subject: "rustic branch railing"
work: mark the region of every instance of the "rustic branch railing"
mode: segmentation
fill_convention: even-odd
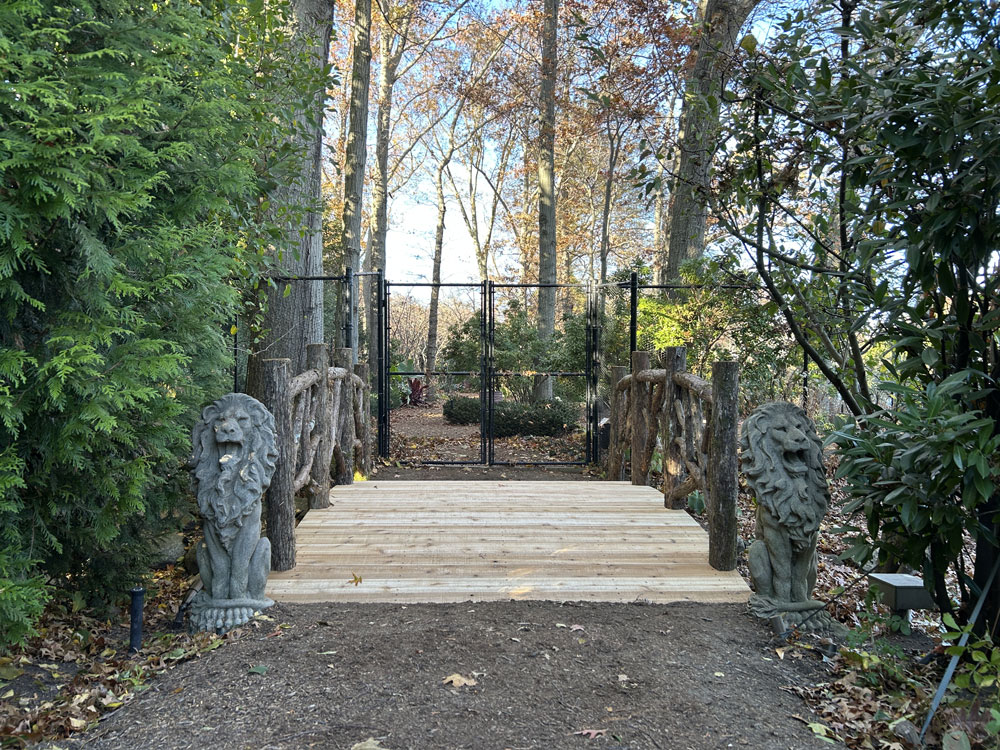
[[[610,434],[607,468],[609,479],[622,480],[625,474],[627,449],[632,484],[643,485],[650,484],[651,467],[659,436],[661,446],[664,501],[666,507],[676,509],[685,507],[688,495],[697,490],[703,491],[709,520],[710,562],[718,570],[733,570],[736,562],[737,425],[738,365],[734,362],[713,363],[711,382],[687,372],[685,347],[672,347],[663,351],[661,368],[651,368],[649,352],[632,352],[632,375],[626,375],[624,366],[611,368],[610,409]]]
[[[367,476],[371,469],[370,411],[367,380],[364,367],[356,374],[350,349],[335,349],[333,367],[326,344],[312,344],[307,347],[307,370],[293,377],[289,375],[289,359],[264,360],[264,380],[261,400],[275,417],[278,458],[275,472],[266,499],[267,534],[272,545],[272,571],[288,570],[295,566],[294,526],[295,522],[295,495],[301,493],[308,497],[310,509],[328,507],[331,483],[348,484],[353,482],[356,468]]]

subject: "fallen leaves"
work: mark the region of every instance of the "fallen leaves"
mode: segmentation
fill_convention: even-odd
[[[387,750],[389,749],[380,744],[380,742],[374,738],[371,737],[362,742],[354,744],[351,748],[351,750]]]
[[[190,634],[169,629],[190,583],[182,573],[171,566],[155,573],[148,586],[145,620],[146,635],[141,653],[129,655],[120,635],[128,626],[128,613],[122,610],[116,618],[101,620],[87,616],[74,603],[55,601],[48,608],[37,626],[38,634],[22,648],[0,659],[0,683],[7,683],[0,692],[0,746],[20,747],[47,739],[58,739],[93,725],[106,713],[121,707],[137,693],[145,689],[154,675],[221,646],[223,642],[241,637],[240,628],[223,637],[208,633]]]
[[[24,670],[14,666],[8,663],[8,664],[0,666],[0,681],[11,681],[22,675]]]
[[[589,739],[593,739],[606,736],[608,729],[584,729],[571,733],[574,735],[579,735],[587,737]]]
[[[465,677],[457,672],[446,677],[442,681],[443,684],[450,684],[455,687],[475,686],[478,682],[473,678]]]

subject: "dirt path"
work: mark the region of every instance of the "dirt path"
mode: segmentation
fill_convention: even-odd
[[[390,447],[391,463],[395,465],[410,465],[428,461],[452,461],[479,462],[481,449],[480,424],[458,425],[448,423],[443,417],[443,400],[429,405],[406,406],[395,409],[391,412]],[[583,461],[585,454],[585,431],[579,428],[564,435],[539,437],[531,436],[497,437],[494,441],[494,460],[501,463]]]
[[[821,678],[819,662],[812,658],[779,660],[768,642],[769,634],[736,606],[575,604],[510,602],[482,604],[412,605],[279,605],[235,642],[171,670],[151,688],[93,730],[59,746],[79,748],[349,748],[371,737],[387,748],[667,748],[671,750],[742,747],[802,750],[830,746],[817,740],[803,722],[810,714],[800,700],[780,688]],[[454,673],[477,682],[457,688],[441,682]]]
[[[179,665],[154,681],[151,688],[87,732],[57,744],[59,748],[129,749],[332,748],[347,750],[371,737],[388,750],[462,748],[616,748],[690,750],[750,747],[766,750],[804,750],[831,746],[816,738],[805,722],[816,720],[799,698],[781,688],[822,682],[825,669],[813,652],[776,654],[768,630],[735,605],[509,602],[428,605],[278,605],[236,634],[234,642]],[[588,480],[581,467],[402,467],[391,465],[379,469],[380,478]],[[458,687],[442,682],[456,673],[476,683]]]

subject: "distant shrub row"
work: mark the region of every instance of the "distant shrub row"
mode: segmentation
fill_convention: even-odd
[[[462,397],[454,397],[446,401],[443,405],[443,414],[446,421],[451,424],[461,425],[479,423],[481,414],[480,400],[476,398]]]
[[[494,404],[494,436],[501,437],[520,435],[547,436],[564,434],[576,428],[579,416],[576,405],[557,401],[525,404],[504,401]],[[443,409],[445,420],[452,424],[474,424],[480,421],[480,400],[475,398],[457,397],[444,402]]]

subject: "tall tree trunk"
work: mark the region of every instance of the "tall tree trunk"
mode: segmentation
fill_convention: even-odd
[[[363,187],[365,170],[371,54],[370,39],[371,15],[371,0],[356,0],[352,43],[353,53],[349,123],[349,129],[345,150],[342,243],[345,266],[359,272],[361,255],[361,228]],[[351,345],[357,357],[358,301],[355,296],[349,315],[354,322],[354,335]]]
[[[318,90],[306,107],[296,115],[301,125],[296,145],[301,149],[301,170],[296,178],[276,189],[271,198],[272,211],[287,207],[293,215],[299,210],[305,210],[304,220],[286,223],[283,250],[275,260],[276,269],[280,275],[292,277],[322,275],[322,204],[321,200],[322,166],[321,159],[325,90]],[[265,333],[248,362],[247,393],[261,396],[265,378],[261,363],[263,359],[286,358],[291,360],[290,369],[294,375],[306,369],[306,344],[323,342],[323,287],[320,281],[277,282],[277,289],[270,289],[262,323]],[[326,65],[329,50],[331,29],[331,8],[328,0],[295,0],[295,41],[311,50],[312,63],[318,69]],[[291,285],[288,294],[284,293],[285,283]]]
[[[608,168],[605,176],[604,195],[602,210],[600,252],[600,276],[599,281],[602,285],[607,282],[608,262],[610,247],[610,223],[615,172],[618,158],[622,134],[609,132],[609,147]]]
[[[624,134],[620,125],[613,129],[609,121],[607,125],[608,147],[609,148],[607,169],[604,178],[604,192],[601,219],[601,233],[599,253],[600,270],[599,283],[599,310],[604,316],[606,301],[606,291],[603,285],[607,282],[610,247],[610,223],[615,174],[622,141]]]
[[[680,150],[675,146],[671,149],[672,155],[669,168],[665,166],[666,154],[658,157],[657,175],[660,181],[655,204],[654,251],[654,283],[659,285],[668,284],[668,253],[670,238],[669,226],[670,216],[670,204],[673,200],[676,175],[680,167]],[[664,131],[667,135],[663,146],[670,142],[675,125],[675,113],[678,108],[683,106],[683,98],[679,95],[674,98],[668,112]]]
[[[438,167],[436,176],[437,206],[438,210],[433,253],[432,282],[428,316],[428,331],[425,355],[425,377],[427,384],[432,381],[431,372],[435,369],[438,338],[439,302],[443,245],[443,237],[445,228],[446,204],[444,188],[444,174],[452,154],[452,149],[449,150]]]
[[[572,317],[574,308],[573,289],[567,288],[562,290],[561,304],[562,308],[561,316],[564,322]],[[573,256],[571,252],[571,246],[567,243],[564,249],[562,261],[563,265],[563,283],[570,284],[573,279]]]
[[[555,284],[557,279],[556,234],[556,210],[554,186],[555,96],[558,11],[558,0],[544,0],[544,14],[541,45],[542,56],[539,101],[540,111],[538,170],[539,192],[539,221],[538,280],[540,284]],[[556,288],[539,288],[538,295],[538,319],[537,328],[540,339],[544,342],[551,338],[555,330]],[[536,401],[552,399],[553,391],[552,379],[548,377],[535,378],[534,397]]]
[[[372,189],[372,206],[373,224],[366,266],[373,270],[386,267],[386,241],[388,226],[389,151],[394,88],[402,55],[407,45],[407,39],[415,5],[409,5],[399,14],[393,14],[390,2],[379,2],[383,20],[379,41],[379,76],[377,96],[378,107],[376,118],[375,168]],[[366,308],[366,330],[374,337],[376,311],[370,303]],[[371,289],[370,283],[365,283],[366,291]],[[365,294],[366,300],[371,298],[370,291]]]
[[[661,284],[666,283],[665,278],[667,261],[666,236],[664,224],[665,218],[666,171],[662,160],[658,160],[657,177],[659,181],[659,186],[656,192],[654,207],[653,250],[653,257],[654,283]]]
[[[708,207],[707,195],[710,188],[710,172],[718,135],[720,111],[718,103],[724,89],[728,66],[740,31],[749,14],[760,0],[702,0],[700,14],[703,24],[698,43],[695,62],[686,82],[679,140],[680,161],[675,179],[668,220],[669,232],[669,248],[664,277],[670,281],[678,280],[680,266],[687,260],[701,254],[704,248]]]

